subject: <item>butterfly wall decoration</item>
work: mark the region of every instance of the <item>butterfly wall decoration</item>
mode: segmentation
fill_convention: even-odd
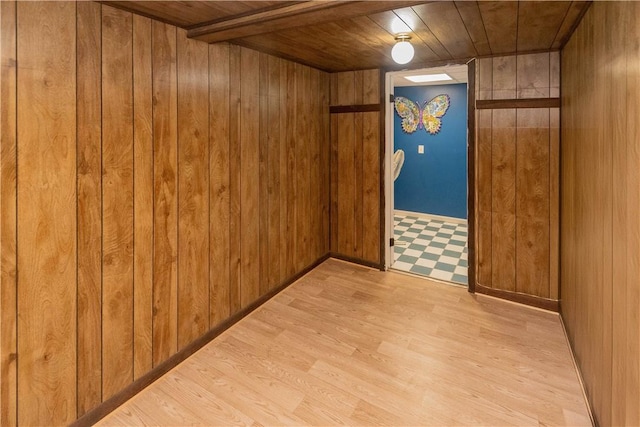
[[[429,101],[425,101],[422,108],[416,103],[407,98],[399,96],[394,98],[394,104],[396,112],[402,119],[402,127],[403,131],[410,134],[421,128],[433,135],[439,132],[442,126],[441,117],[444,116],[450,105],[450,97],[444,93],[435,97]]]

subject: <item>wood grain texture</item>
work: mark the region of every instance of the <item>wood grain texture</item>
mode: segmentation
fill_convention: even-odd
[[[209,75],[210,153],[209,169],[210,173],[210,281],[210,326],[218,324],[230,315],[230,185],[230,166],[229,127],[230,123],[229,70],[230,63],[229,48],[228,44],[215,44],[209,46]]]
[[[288,242],[293,229],[288,221],[289,209],[295,209],[289,203],[290,170],[288,168],[288,157],[287,122],[294,119],[289,114],[287,107],[288,97],[288,66],[287,62],[279,59],[280,80],[279,97],[279,138],[280,168],[279,172],[280,180],[280,237],[279,241],[280,277],[287,277],[289,270],[289,252],[294,249],[289,247]]]
[[[259,188],[260,177],[259,172],[259,61],[259,54],[255,51],[242,48],[240,52],[241,85],[240,92],[240,116],[252,119],[243,120],[240,133],[240,203],[241,207],[240,220],[241,273],[240,288],[240,295],[241,307],[245,307],[259,296],[260,289],[259,284],[260,279],[259,270],[260,265],[259,240],[259,215],[260,211]]]
[[[209,69],[208,46],[186,38],[186,32],[178,29],[177,40],[177,63],[178,109],[179,113],[178,128],[178,323],[178,348],[182,348],[206,332],[210,328],[209,317],[209,274],[210,270],[209,261],[209,201],[209,90],[208,79]]]
[[[546,98],[550,97],[550,74],[551,70],[550,63],[550,53],[537,53],[539,54],[517,55],[516,60],[516,96],[519,99],[534,98]],[[560,74],[556,71],[555,75]]]
[[[548,4],[537,1],[515,2],[485,1],[432,2],[416,1],[373,1],[339,4],[296,4],[292,2],[223,2],[209,1],[172,3],[163,1],[110,1],[105,3],[153,17],[189,30],[188,36],[211,43],[226,41],[319,69],[332,72],[340,72],[398,67],[391,58],[390,51],[395,35],[400,31],[411,33],[416,50],[413,64],[431,64],[435,61],[468,59],[477,56],[538,52],[561,48],[590,2],[580,1],[558,1]]]
[[[549,298],[549,220],[550,216],[549,205],[550,158],[549,153],[549,109],[518,109],[517,114],[517,131],[516,185],[518,189],[527,189],[518,191],[516,196],[517,236],[516,288],[519,292]]]
[[[77,4],[77,141],[78,243],[78,283],[77,298],[78,321],[77,341],[78,353],[86,355],[78,359],[78,416],[82,414],[102,401],[102,344],[101,340],[102,324],[102,200],[101,103],[102,86],[101,74],[102,57],[101,22],[101,8],[98,4],[86,2]]]
[[[268,286],[271,290],[278,285],[283,277],[282,257],[279,251],[273,248],[279,247],[282,233],[280,215],[282,188],[285,184],[281,179],[282,175],[281,158],[281,144],[280,137],[281,133],[280,120],[280,96],[282,80],[281,75],[280,60],[270,55],[267,60],[267,86],[266,90],[267,104],[267,145],[268,167],[267,177],[268,221],[268,248]]]
[[[380,119],[380,112],[351,112],[350,106],[356,111],[359,103],[366,105],[380,105],[380,70],[365,70],[331,74],[331,104],[336,107],[330,111],[331,123],[330,127],[331,149],[331,179],[330,247],[334,253],[355,259],[359,259],[377,265],[381,262],[380,255]]]
[[[457,8],[454,2],[433,2],[428,4],[417,5],[412,8],[421,18],[445,48],[450,55],[455,58],[473,57],[478,54]]]
[[[185,38],[183,30],[104,5],[89,3],[2,2],[0,18],[0,91],[2,95],[0,161],[2,285],[0,304],[0,400],[3,424],[67,424],[79,416],[103,411],[136,381],[144,383],[153,368],[162,368],[181,351],[201,342],[213,325],[224,325],[242,306],[249,307],[327,254],[329,215],[328,74],[237,46],[210,46]],[[253,232],[243,225],[256,221],[262,242],[259,247]],[[248,118],[258,117],[247,131]],[[17,284],[17,265],[23,271]],[[17,72],[17,55],[23,68]]]
[[[334,260],[328,260],[278,295],[102,421],[99,425],[190,424],[330,424],[449,425],[504,424],[591,425],[558,315],[480,295],[472,296],[465,290],[394,273],[377,271]],[[465,377],[462,381],[451,372],[451,360],[457,360],[456,373]]]
[[[518,2],[477,2],[482,15],[485,29],[491,50],[492,54],[511,53],[515,52],[517,48],[518,22]]]
[[[492,150],[492,234],[492,287],[498,287],[505,290],[516,290],[516,252],[516,155],[516,110],[493,110]]]
[[[636,3],[593,3],[562,53],[563,68],[561,86],[564,101],[561,122],[561,199],[562,220],[560,235],[562,313],[597,423],[601,425],[634,425],[640,420],[638,405],[640,374],[638,359],[640,348],[638,311],[640,288],[638,255],[640,251],[638,217],[640,206],[638,194],[640,157],[638,147],[638,101],[632,93],[637,93],[640,73],[638,66],[640,36],[637,30],[640,14]],[[604,113],[588,108],[592,103],[604,106]]]
[[[492,226],[492,154],[492,110],[478,110],[476,146],[476,203],[478,215],[477,224],[477,280],[479,284],[490,287],[492,274],[491,270],[492,258],[491,246]]]
[[[286,62],[285,65],[287,70],[285,103],[284,105],[287,118],[285,132],[285,140],[287,179],[286,200],[287,208],[286,213],[287,231],[286,235],[287,239],[286,243],[287,251],[286,270],[288,275],[295,271],[296,260],[299,248],[298,241],[299,232],[296,220],[297,216],[297,210],[300,209],[299,202],[300,196],[297,191],[297,177],[298,173],[296,157],[296,142],[299,138],[297,125],[298,109],[296,108],[297,94],[297,88],[296,84],[297,76],[295,70],[297,64],[290,62]]]
[[[503,56],[493,58],[492,65],[493,65],[492,76],[492,99],[516,99],[517,75],[517,56]]]
[[[560,259],[559,250],[559,241],[560,213],[559,209],[560,187],[560,108],[555,109],[550,109],[549,124],[549,232],[549,299],[559,299],[559,263]]]
[[[266,293],[269,288],[269,264],[268,260],[269,234],[269,212],[268,187],[269,183],[268,174],[269,159],[267,126],[269,113],[268,102],[268,81],[269,75],[268,58],[267,54],[260,53],[259,58],[259,80],[258,87],[259,111],[258,124],[261,131],[259,134],[259,194],[259,234],[258,238],[259,264],[259,276],[261,279],[258,285],[260,294]]]
[[[152,25],[153,85],[154,107],[153,116],[154,162],[154,282],[153,357],[154,367],[177,350],[177,216],[178,212],[177,177],[177,105],[176,62],[176,28],[154,21]]]
[[[368,260],[381,263],[380,256],[380,211],[379,207],[380,201],[380,169],[379,164],[380,154],[380,113],[363,113],[363,139],[362,143],[363,173],[363,183],[362,187],[363,201],[363,207],[362,212],[363,216],[362,227],[363,231],[362,254],[362,258]]]
[[[523,1],[518,4],[518,22],[527,22],[527,27],[525,31],[519,29],[517,33],[517,49],[523,52],[537,50],[546,50],[551,48],[557,33],[565,18],[571,2],[557,2],[549,3],[547,7],[541,8],[533,1]]]
[[[2,104],[0,111],[0,319],[0,425],[17,425],[17,272],[17,146],[17,134],[16,107],[17,97],[16,26],[16,2],[0,2],[0,97]]]
[[[486,259],[479,274],[486,283],[480,283],[487,287],[553,300],[558,300],[558,286],[559,252],[558,246],[559,208],[557,203],[559,191],[559,113],[560,99],[551,97],[558,95],[559,90],[551,91],[559,78],[559,59],[551,52],[487,58],[479,60],[477,96],[478,122],[477,138],[478,160],[475,173],[479,182],[476,195],[479,213],[476,223],[480,247],[479,258]]]
[[[19,359],[17,399],[18,403],[17,424],[32,425],[42,423],[65,424],[75,420],[77,412],[76,380],[77,376],[76,315],[77,310],[76,253],[76,51],[67,47],[76,45],[76,4],[67,2],[17,3],[17,54],[19,58],[17,88],[17,245],[17,267],[20,272],[17,300],[18,319],[17,328],[17,352]]]
[[[103,232],[102,283],[103,316],[102,347],[102,382],[103,398],[108,398],[133,380],[133,225],[134,218],[133,203],[133,123],[132,38],[132,14],[109,7],[102,7],[102,127],[102,228]]]
[[[133,67],[134,127],[134,211],[134,364],[134,379],[139,378],[152,368],[153,275],[154,215],[154,172],[152,124],[153,117],[152,64],[152,21],[134,14],[133,19]]]

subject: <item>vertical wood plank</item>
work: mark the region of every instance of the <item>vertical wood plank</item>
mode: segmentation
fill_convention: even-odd
[[[337,211],[338,217],[337,223],[338,227],[338,244],[337,248],[339,253],[349,256],[354,256],[355,247],[356,245],[354,232],[356,224],[356,220],[354,216],[355,208],[355,192],[356,172],[354,166],[355,138],[356,131],[355,124],[355,113],[348,113],[346,114],[339,114],[337,118],[337,134],[338,156],[337,167],[338,181],[337,185],[338,201],[338,207]]]
[[[17,219],[18,248],[17,265],[20,272],[17,300],[19,317],[17,351],[20,367],[17,374],[19,411],[17,415],[18,424],[28,425],[45,424],[68,424],[77,417],[76,378],[77,265],[76,236],[77,231],[76,208],[76,4],[72,2],[19,2],[17,6],[17,55],[20,59],[17,86]]]
[[[517,66],[516,73],[516,96],[518,99],[531,98],[545,98],[550,96],[550,53],[539,53],[535,54],[516,55]]]
[[[299,207],[299,195],[297,191],[298,186],[297,177],[296,143],[298,136],[297,120],[298,114],[296,102],[298,98],[296,82],[297,78],[295,64],[287,61],[286,64],[287,69],[286,86],[286,104],[285,102],[287,120],[286,123],[286,156],[287,154],[286,167],[288,172],[287,189],[287,233],[287,268],[285,277],[290,277],[294,275],[298,250],[299,250],[298,237],[299,230],[296,220]]]
[[[229,49],[229,194],[229,259],[230,265],[229,276],[230,314],[237,312],[241,305],[241,217],[241,190],[240,186],[241,176],[241,149],[240,145],[241,129],[240,94],[241,96],[240,79],[241,74],[240,47],[230,44]]]
[[[380,90],[380,71],[376,69],[362,71],[364,72],[363,82],[363,89],[362,104],[376,104],[380,102],[381,95]]]
[[[134,108],[134,157],[135,161],[134,174],[134,320],[134,379],[138,379],[153,367],[152,354],[153,281],[153,227],[154,221],[153,210],[154,206],[152,113],[153,109],[152,72],[152,51],[151,20],[134,14],[133,19],[133,86]]]
[[[516,160],[516,111],[512,109],[493,110],[492,137],[492,266],[492,287],[508,290],[515,290],[516,284],[515,260],[516,238],[516,220],[515,216],[516,178],[515,174]]]
[[[182,348],[209,330],[209,153],[209,129],[208,44],[186,38],[186,30],[179,29],[177,35],[178,129],[178,262],[178,348]]]
[[[551,98],[560,96],[560,52],[549,52],[549,95]]]
[[[559,108],[551,108],[549,114],[549,221],[549,298],[557,300],[559,297],[559,213],[560,171],[560,154],[559,150],[560,140],[560,112]]]
[[[493,98],[493,58],[483,58],[478,60],[478,77],[477,92],[478,100],[488,100]]]
[[[16,275],[17,263],[17,221],[16,214],[17,186],[16,166],[17,168],[16,147],[17,126],[16,117],[16,2],[0,2],[0,97],[2,104],[0,111],[0,317],[0,389],[0,425],[17,425],[17,313],[16,309],[17,289]]]
[[[613,13],[606,15],[605,20],[614,19],[618,24],[606,35],[605,43],[612,59],[608,61],[606,68],[609,81],[605,104],[607,110],[611,116],[610,144],[612,152],[612,238],[615,243],[612,248],[612,287],[611,384],[612,400],[617,403],[611,404],[611,425],[626,425],[626,414],[629,401],[626,395],[627,382],[633,382],[628,374],[629,364],[626,360],[627,330],[631,325],[627,324],[626,304],[631,286],[627,279],[627,265],[630,261],[628,250],[630,239],[629,228],[628,211],[628,180],[632,173],[626,169],[629,165],[627,158],[631,155],[626,139],[626,132],[628,125],[626,112],[627,104],[619,101],[626,98],[627,86],[627,79],[613,79],[612,76],[627,75],[627,59],[624,45],[615,41],[626,38],[629,11],[617,6],[609,8]]]
[[[322,227],[323,223],[322,216],[322,156],[321,152],[322,148],[322,118],[320,84],[321,72],[311,68],[310,73],[309,89],[310,95],[311,147],[310,159],[311,181],[311,213],[313,218],[312,227],[312,248],[311,255],[308,261],[308,265],[326,253],[322,250],[323,242]]]
[[[629,2],[626,14],[629,18],[628,33],[623,33],[626,41],[625,48],[627,63],[626,112],[627,118],[626,140],[627,146],[627,169],[629,173],[627,184],[628,203],[627,210],[627,233],[628,237],[627,248],[628,259],[627,270],[627,290],[625,310],[627,319],[626,338],[627,345],[625,355],[628,365],[628,375],[635,380],[626,382],[625,393],[627,404],[625,408],[625,424],[629,425],[640,424],[640,405],[634,405],[634,396],[640,396],[640,316],[638,310],[640,306],[640,261],[638,255],[640,251],[640,225],[637,220],[640,210],[640,195],[637,190],[640,186],[640,147],[637,142],[640,138],[640,126],[637,119],[640,114],[640,106],[636,95],[640,90],[640,27],[640,5],[636,2]]]
[[[260,209],[259,196],[259,54],[255,51],[242,48],[240,54],[241,86],[240,108],[242,124],[240,135],[241,174],[240,183],[240,198],[241,210],[240,214],[241,260],[241,282],[240,287],[241,307],[245,307],[259,297],[259,215]]]
[[[337,92],[337,103],[332,105],[356,105],[356,99],[355,72],[351,71],[352,72],[342,72],[337,74],[336,90]]]
[[[363,224],[362,220],[363,216],[363,113],[354,113],[353,118],[354,122],[353,163],[350,167],[353,169],[355,179],[352,184],[352,190],[354,198],[353,209],[352,215],[354,219],[354,226],[352,231],[353,235],[353,247],[348,255],[353,256],[361,259],[363,255]]]
[[[103,399],[111,396],[122,389],[133,380],[133,324],[132,320],[133,306],[133,130],[132,55],[132,14],[104,5],[102,16],[102,45],[103,49],[102,78],[102,173],[103,177],[102,198],[103,257],[102,262],[103,281],[102,296],[104,305],[102,339]]]
[[[279,125],[280,139],[279,143],[280,161],[280,269],[280,280],[282,281],[288,277],[289,265],[289,251],[291,250],[288,245],[289,235],[292,231],[291,225],[288,221],[289,215],[289,209],[294,207],[289,205],[289,201],[290,171],[288,168],[288,142],[287,137],[289,116],[287,114],[287,103],[289,100],[288,66],[286,60],[279,60],[280,85],[279,96],[279,112],[280,120]]]
[[[77,342],[78,354],[84,355],[78,358],[78,416],[82,415],[102,401],[102,344],[101,340],[102,326],[102,191],[101,88],[102,47],[101,42],[101,5],[91,2],[77,3],[77,139],[78,243],[78,288],[77,292],[78,314],[77,324],[78,330]]]
[[[295,149],[294,153],[295,159],[296,193],[296,213],[295,217],[296,229],[296,248],[295,271],[301,271],[306,265],[310,248],[310,193],[309,185],[310,177],[309,150],[310,141],[310,120],[308,108],[310,101],[308,92],[309,68],[295,63],[296,79],[295,83],[296,91],[295,103],[296,111],[296,122],[307,125],[297,127],[298,132],[295,141]]]
[[[535,216],[547,218],[549,214],[549,110],[542,108],[536,109],[518,109],[517,114],[517,137],[516,179],[518,191],[516,197],[516,211],[518,215],[527,216]]]
[[[332,114],[329,116],[330,126],[330,213],[330,223],[329,227],[330,235],[330,250],[334,252],[339,252],[339,226],[338,228],[339,209],[338,209],[340,200],[339,193],[339,189],[340,177],[338,173],[339,167],[339,161],[338,139],[339,141],[338,126],[340,114]]]
[[[491,268],[492,264],[492,222],[491,218],[492,204],[492,110],[478,110],[477,142],[476,159],[476,172],[477,224],[477,281],[482,285],[491,287],[492,272]]]
[[[268,115],[269,111],[268,104],[269,100],[268,95],[268,80],[269,76],[268,59],[268,55],[260,52],[258,60],[258,117],[258,133],[259,145],[258,154],[259,158],[258,162],[259,202],[258,216],[259,222],[258,244],[259,262],[258,285],[259,296],[265,294],[269,289],[269,209],[270,203],[268,191],[269,180],[268,173],[270,165],[269,151],[268,150],[269,134]]]
[[[230,160],[229,131],[230,121],[229,98],[230,85],[229,74],[230,59],[228,43],[209,44],[209,77],[210,99],[209,103],[210,125],[210,259],[210,325],[214,326],[230,316],[230,253],[231,249],[230,240]]]
[[[516,74],[517,65],[516,62],[516,56],[512,55],[513,56],[495,57],[492,61],[493,65],[492,74],[492,99],[516,99]]]
[[[152,25],[153,61],[153,92],[154,100],[153,123],[154,155],[154,280],[153,361],[156,366],[177,351],[177,126],[176,36],[176,27],[154,21]]]
[[[380,176],[380,112],[363,113],[363,186],[362,190],[363,198],[363,251],[362,256],[365,260],[376,263],[380,263]]]
[[[353,105],[359,105],[363,104],[363,98],[364,90],[363,83],[364,75],[362,70],[358,70],[353,72],[353,93],[354,91]]]
[[[331,206],[331,189],[333,188],[332,175],[331,171],[332,157],[331,135],[332,123],[329,112],[330,90],[330,74],[322,73],[321,78],[319,99],[322,119],[321,128],[322,180],[322,210],[323,230],[322,235],[324,236],[323,243],[322,254],[327,253],[331,248],[332,231],[330,214]]]
[[[268,222],[269,226],[268,235],[268,284],[269,290],[277,287],[281,280],[281,264],[280,247],[281,225],[280,221],[281,189],[280,136],[280,61],[276,57],[268,56],[268,64],[267,117],[267,127],[268,183]]]

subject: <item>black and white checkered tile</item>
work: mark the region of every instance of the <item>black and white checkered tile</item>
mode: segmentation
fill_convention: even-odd
[[[407,215],[400,215],[396,213],[394,217],[394,234],[395,244],[394,248],[395,260],[393,268],[434,278],[466,285],[468,283],[467,274],[468,261],[467,252],[467,223],[460,224],[422,217]]]

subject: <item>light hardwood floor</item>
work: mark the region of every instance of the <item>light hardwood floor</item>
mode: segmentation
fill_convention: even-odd
[[[590,425],[588,412],[558,315],[470,293],[464,289],[392,272],[382,272],[330,259],[239,322],[208,345],[101,421],[100,425],[396,425]]]

